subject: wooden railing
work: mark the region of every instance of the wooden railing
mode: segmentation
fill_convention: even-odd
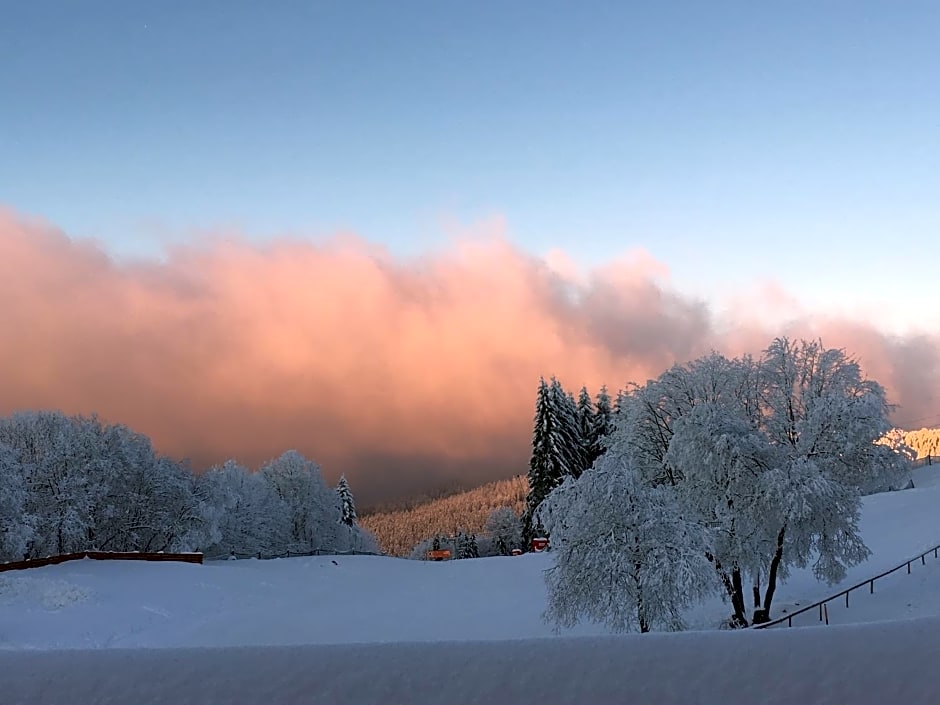
[[[85,559],[102,560],[168,561],[203,564],[203,553],[160,553],[83,551],[73,553],[37,558],[32,558],[19,561],[0,563],[0,572],[40,567],[59,564],[68,561]]]
[[[786,622],[788,627],[792,627],[792,618],[813,610],[818,610],[819,620],[828,624],[827,611],[826,607],[828,603],[844,597],[845,601],[845,607],[849,608],[849,596],[851,592],[869,586],[869,594],[874,594],[874,585],[876,580],[883,578],[906,567],[907,574],[911,574],[911,565],[920,559],[921,565],[926,565],[926,556],[932,553],[935,559],[940,553],[940,545],[937,545],[910,559],[905,561],[890,569],[805,607],[769,622],[753,626],[752,629],[761,629],[773,627]]]

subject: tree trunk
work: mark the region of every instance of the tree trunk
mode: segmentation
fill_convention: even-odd
[[[733,601],[733,605],[735,613],[735,617],[742,623],[742,626],[747,626],[746,612],[743,588],[743,583],[740,568],[735,565],[731,575],[732,584],[734,592]]]
[[[636,602],[637,618],[641,633],[648,633],[650,630],[650,625],[646,617],[644,605],[644,600],[639,576],[642,568],[642,564],[634,563],[634,580],[636,592]]]
[[[759,573],[754,576],[754,583],[752,588],[753,592],[753,604],[754,610],[752,616],[752,623],[755,625],[765,623],[770,621],[767,611],[761,607],[761,596],[759,578]]]
[[[748,623],[744,606],[743,589],[741,584],[740,573],[739,569],[735,569],[734,573],[737,573],[737,585],[734,578],[724,571],[720,561],[710,552],[706,552],[706,559],[714,565],[721,581],[731,601],[734,612],[731,623],[734,628],[747,627]]]
[[[776,548],[770,566],[767,589],[764,597],[763,610],[767,619],[769,620],[771,607],[775,590],[777,574],[783,553],[784,541],[786,529],[786,524],[780,530],[778,534]]]

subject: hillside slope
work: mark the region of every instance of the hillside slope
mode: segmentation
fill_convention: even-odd
[[[511,507],[518,515],[523,511],[528,484],[524,475],[509,479],[490,483],[474,489],[430,501],[410,508],[371,514],[361,517],[359,523],[376,536],[383,551],[394,556],[407,556],[418,542],[439,534],[452,535],[456,529],[471,533],[482,534],[486,519],[493,510],[500,507]]]
[[[330,556],[268,560],[211,561],[203,565],[79,561],[0,575],[0,648],[13,649],[257,646],[425,641],[496,640],[553,637],[553,629],[541,619],[547,600],[543,572],[552,566],[552,553],[435,563],[374,556]],[[926,468],[914,477],[917,489],[866,497],[860,531],[873,554],[866,562],[849,570],[843,585],[852,585],[940,542],[940,488],[925,486]],[[853,594],[851,609],[830,616],[839,623],[920,617],[940,616],[940,565],[931,557],[925,567],[917,563],[909,576],[903,571],[878,583],[874,594]],[[840,589],[817,582],[808,569],[796,570],[778,590],[773,616],[828,595]],[[716,597],[696,607],[686,616],[690,628],[715,629],[730,608]],[[567,636],[603,635],[606,629],[588,623],[562,633]]]

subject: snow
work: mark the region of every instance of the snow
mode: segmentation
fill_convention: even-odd
[[[929,559],[876,582],[874,596],[865,588],[851,595],[849,610],[837,601],[828,608],[832,626],[806,629],[780,627],[749,633],[713,631],[730,609],[717,598],[693,609],[687,621],[707,631],[610,637],[600,625],[582,624],[557,636],[541,617],[547,601],[543,574],[554,558],[547,553],[438,563],[369,556],[316,557],[273,560],[210,561],[205,564],[82,561],[0,574],[0,702],[14,703],[328,703],[625,702],[778,703],[807,702],[933,702],[940,685],[934,666],[940,654],[940,560]],[[842,586],[862,581],[940,542],[940,475],[934,467],[914,471],[916,489],[865,497],[860,528],[873,556],[850,571]],[[800,569],[778,588],[774,617],[838,591]],[[798,626],[819,625],[815,611],[794,620]]]
[[[696,703],[700,705],[849,703],[863,705],[891,702],[907,705],[934,704],[940,685],[936,664],[940,651],[940,619],[872,625],[763,631],[633,635],[528,641],[419,643],[217,649],[103,650],[72,652],[0,652],[0,692],[6,705],[168,703],[175,705],[227,703],[268,705],[406,703],[417,705],[448,705],[538,703],[557,705],[592,703]]]
[[[83,560],[35,569],[0,574],[0,649],[46,649],[212,647],[522,639],[554,637],[553,629],[541,619],[548,600],[542,572],[551,565],[554,554],[550,553],[444,562],[426,562],[374,556],[311,557],[268,560],[207,561],[205,565]],[[809,570],[797,570],[778,589],[772,616],[780,616],[883,571],[940,542],[940,474],[928,468],[914,472],[915,489],[865,497],[860,528],[873,556],[850,570],[844,582],[832,587],[817,581]],[[852,594],[848,611],[834,603],[829,606],[830,622],[841,623],[940,616],[940,562],[930,555],[924,567],[917,561],[910,576],[903,570],[877,582],[872,596],[866,588]],[[716,597],[690,610],[686,620],[692,628],[713,629],[729,614],[729,606]],[[609,632],[600,625],[582,624],[561,634],[565,636],[603,635]],[[798,624],[818,624],[818,614],[798,617]]]
[[[34,648],[167,647],[307,644],[478,639],[489,640],[552,636],[551,628],[540,619],[546,603],[542,572],[550,563],[549,554],[443,562],[425,562],[373,556],[313,557],[268,560],[210,561],[203,565],[78,561],[6,575],[10,589],[0,590],[0,648]],[[66,609],[52,609],[32,596],[30,587],[38,581],[54,581],[60,591],[70,588],[89,596]],[[579,634],[604,633],[600,628],[581,627]]]

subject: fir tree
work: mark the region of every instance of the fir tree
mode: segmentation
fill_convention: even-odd
[[[458,559],[479,558],[479,552],[475,534],[471,533],[466,533],[461,530],[457,530],[454,540],[455,552],[454,558]]]
[[[578,424],[578,413],[577,404],[573,396],[565,391],[560,382],[552,376],[550,387],[552,404],[551,409],[555,417],[556,437],[554,442],[555,450],[561,470],[558,485],[567,476],[578,477],[582,472],[584,461],[582,450],[581,437]]]
[[[533,447],[528,476],[529,489],[524,517],[524,536],[526,543],[535,535],[540,535],[542,531],[535,518],[537,508],[553,489],[561,484],[566,476],[578,474],[581,464],[578,449],[575,419],[575,405],[572,399],[566,394],[558,381],[553,377],[550,384],[541,377],[537,394],[533,438]]]
[[[623,412],[624,408],[628,401],[629,393],[627,390],[622,389],[617,392],[613,406],[613,413],[615,416],[619,415]]]
[[[475,533],[471,533],[466,536],[465,551],[465,558],[477,558],[480,556]]]
[[[540,378],[536,399],[536,411],[534,420],[533,443],[533,450],[529,465],[528,480],[529,491],[526,500],[526,507],[523,518],[523,533],[527,544],[538,528],[533,523],[537,507],[560,482],[561,474],[554,461],[553,442],[555,419],[552,409],[550,389],[544,378]]]
[[[575,477],[579,476],[584,471],[590,468],[598,455],[594,453],[595,437],[595,428],[596,424],[594,404],[586,387],[582,387],[577,400],[575,416],[578,439],[578,449],[580,457],[579,467]]]
[[[341,522],[349,526],[354,526],[357,520],[357,516],[354,499],[347,481],[344,474],[339,481],[336,491],[340,498],[342,511]]]
[[[597,394],[590,447],[590,465],[593,466],[594,462],[604,453],[605,449],[604,445],[606,437],[612,432],[614,415],[610,398],[605,384]]]

